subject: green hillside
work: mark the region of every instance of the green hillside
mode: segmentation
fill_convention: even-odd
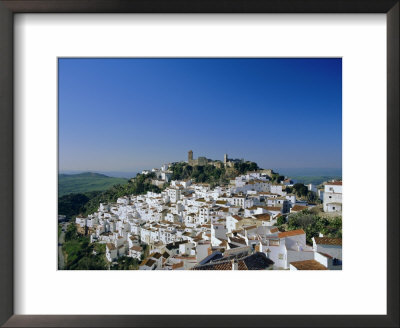
[[[223,185],[229,183],[229,179],[234,178],[239,175],[247,173],[249,171],[253,171],[259,169],[257,163],[248,161],[241,163],[235,163],[234,168],[226,168],[224,167],[218,168],[212,165],[198,166],[192,166],[184,162],[174,163],[169,169],[172,173],[171,180],[180,180],[191,179],[197,183],[209,183],[213,189],[217,185]]]
[[[161,189],[151,183],[151,181],[154,177],[154,175],[147,175],[137,174],[135,178],[124,184],[120,184],[114,185],[106,190],[102,191],[93,191],[81,193],[72,193],[59,196],[58,201],[58,213],[61,215],[65,215],[69,218],[73,218],[80,213],[86,215],[94,213],[98,209],[100,202],[116,202],[118,198],[127,195],[135,195],[144,194],[148,191],[160,193]]]
[[[59,174],[58,179],[58,191],[59,197],[71,193],[83,193],[93,191],[103,191],[108,189],[112,186],[118,184],[128,184],[128,179],[111,177],[102,174],[87,172],[86,173],[74,174]]]

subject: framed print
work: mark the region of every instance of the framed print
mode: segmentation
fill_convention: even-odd
[[[1,1],[1,146],[1,241],[0,323],[5,326],[169,326],[304,326],[398,326],[398,272],[399,94],[399,1],[304,1],[289,0],[276,2],[245,1],[221,2],[98,1],[84,2],[54,1]]]

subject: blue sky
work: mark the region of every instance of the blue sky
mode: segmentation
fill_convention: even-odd
[[[244,158],[256,162],[264,168],[341,168],[342,157],[342,59],[111,59],[59,59],[59,171],[136,171],[146,168],[158,167],[162,164],[186,159],[188,150],[193,150],[195,159],[199,156],[222,160],[225,152],[232,158]]]

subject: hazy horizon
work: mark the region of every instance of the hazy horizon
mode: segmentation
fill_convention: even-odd
[[[341,169],[342,159],[342,80],[341,59],[328,58],[324,59],[78,59],[59,59],[59,171],[131,173],[160,166],[165,163],[187,160],[187,151],[193,150],[195,158],[202,156],[221,161],[225,152],[232,158],[242,158],[258,163],[260,167],[267,168]]]
[[[272,168],[276,172],[282,175],[290,177],[299,176],[334,176],[342,176],[342,170],[337,168],[285,168]],[[103,174],[112,177],[119,177],[128,179],[137,176],[135,175],[143,170],[133,171],[108,171],[86,170],[60,170],[58,174],[79,174],[88,172],[95,173]]]

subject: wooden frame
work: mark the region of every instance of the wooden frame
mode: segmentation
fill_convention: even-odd
[[[0,207],[2,211],[0,222],[0,257],[2,261],[0,267],[0,323],[6,327],[107,327],[111,326],[126,327],[174,326],[179,327],[215,326],[237,327],[241,326],[258,327],[337,327],[399,327],[399,241],[398,237],[399,225],[399,143],[399,17],[400,6],[399,0],[244,0],[118,0],[25,0],[0,0],[0,171]],[[13,315],[13,207],[18,205],[13,203],[13,139],[13,13],[386,13],[387,19],[387,181],[387,315],[359,316],[322,315],[306,316],[211,316],[168,316],[168,320],[163,316],[99,316]]]

